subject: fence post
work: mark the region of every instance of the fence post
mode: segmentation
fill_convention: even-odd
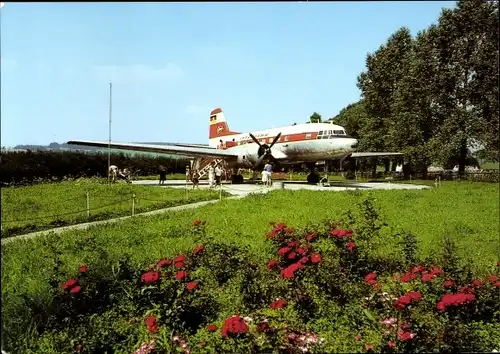
[[[132,203],[132,216],[134,216],[135,212],[135,200],[136,196],[137,195],[133,194]]]
[[[86,196],[87,210],[87,218],[90,218],[90,199],[89,194],[90,193],[86,192]]]

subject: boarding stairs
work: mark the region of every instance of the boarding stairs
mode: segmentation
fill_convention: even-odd
[[[199,178],[200,179],[206,175],[208,173],[211,166],[215,166],[220,163],[222,166],[224,161],[225,160],[216,158],[208,157],[204,157],[202,158],[198,158],[193,161],[191,166],[192,170],[196,169],[198,170]]]

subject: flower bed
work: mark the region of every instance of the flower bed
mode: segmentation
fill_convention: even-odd
[[[500,347],[500,281],[495,273],[484,279],[475,279],[467,268],[459,267],[452,260],[415,261],[409,251],[405,262],[395,262],[370,255],[370,234],[330,222],[315,230],[293,229],[282,223],[272,223],[272,230],[265,236],[276,256],[263,263],[246,249],[217,242],[206,233],[205,222],[196,220],[192,226],[201,241],[192,251],[169,258],[160,259],[141,270],[133,267],[125,260],[107,274],[82,264],[73,278],[54,285],[54,300],[49,308],[40,309],[43,320],[37,329],[41,339],[32,347],[33,352],[84,353],[114,352],[145,353],[181,352],[186,353],[252,353],[275,352],[283,353],[332,352],[420,352],[490,351]]]

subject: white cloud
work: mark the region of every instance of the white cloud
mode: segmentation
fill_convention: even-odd
[[[1,64],[1,69],[2,71],[11,69],[15,69],[18,65],[17,61],[12,59],[4,58],[6,57],[2,57],[0,58]]]
[[[210,108],[208,108],[208,107],[196,104],[192,104],[192,105],[187,106],[185,110],[188,115],[198,116],[201,115],[208,115],[210,112]]]
[[[94,74],[100,78],[115,82],[136,81],[167,80],[182,77],[184,74],[183,70],[174,64],[168,63],[162,67],[156,68],[152,66],[137,64],[138,65],[115,66],[94,66],[93,69]]]

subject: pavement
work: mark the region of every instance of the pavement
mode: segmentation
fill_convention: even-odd
[[[386,182],[331,182],[329,186],[324,186],[310,185],[304,182],[298,181],[275,181],[272,187],[265,187],[258,183],[251,181],[246,181],[242,184],[222,183],[222,189],[232,195],[232,197],[224,197],[223,200],[239,199],[251,194],[260,194],[279,189],[292,190],[307,189],[305,190],[328,191],[365,190],[386,189],[426,189],[431,187],[422,185],[406,184]],[[151,211],[128,216],[105,220],[78,224],[25,234],[1,239],[2,246],[15,240],[28,239],[46,234],[54,233],[58,234],[69,230],[82,229],[87,229],[92,226],[113,223],[133,217],[148,216],[173,211],[185,210],[199,207],[218,202],[220,199],[211,200]],[[158,185],[158,181],[152,180],[144,180],[140,181],[133,181],[132,184],[143,185],[148,185],[159,188],[169,187],[178,188],[192,188],[192,185],[180,180],[171,180],[162,185]],[[207,181],[200,181],[199,188],[204,189],[210,188]],[[218,189],[221,187],[212,187]]]
[[[273,187],[263,187],[260,183],[251,181],[246,181],[242,184],[232,184],[229,182],[222,183],[223,190],[235,196],[245,196],[251,193],[266,193],[272,190],[280,189],[293,190],[301,190],[299,189],[322,191],[342,191],[359,189],[362,190],[374,190],[381,189],[385,190],[402,189],[426,189],[430,186],[411,184],[384,182],[356,182],[352,181],[344,182],[330,182],[330,186],[325,186],[311,185],[301,181],[275,181]],[[143,180],[131,182],[138,185],[149,185],[158,187],[185,188],[187,187],[192,188],[192,184],[179,180],[171,180],[160,186],[156,180]],[[207,181],[200,181],[199,188],[208,190],[209,186]]]

